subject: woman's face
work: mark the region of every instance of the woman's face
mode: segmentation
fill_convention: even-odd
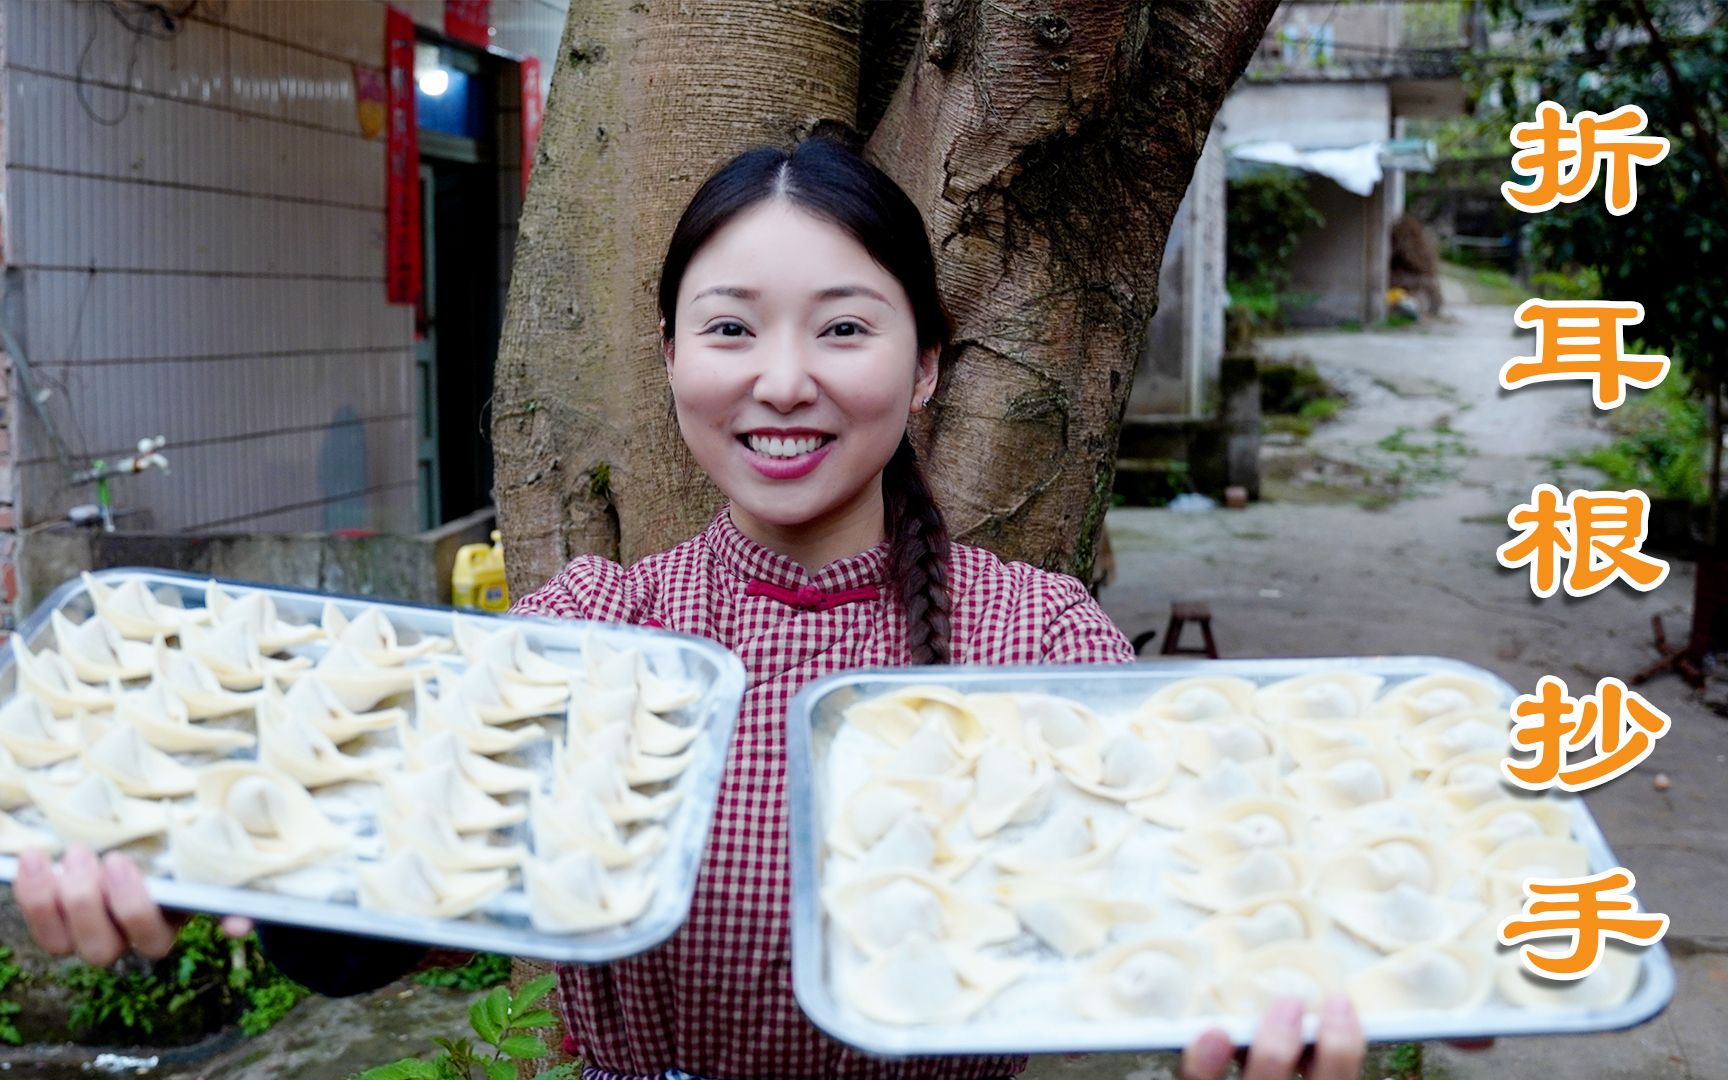
[[[864,544],[874,543],[882,521],[880,474],[902,438],[910,411],[936,388],[936,348],[919,353],[911,304],[901,284],[845,231],[780,199],[770,199],[742,213],[713,235],[688,264],[678,291],[675,335],[666,357],[680,428],[697,461],[732,503],[734,518],[746,532],[793,534],[809,529],[872,529]]]

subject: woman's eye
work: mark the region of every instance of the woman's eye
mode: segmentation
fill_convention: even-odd
[[[863,326],[855,321],[843,321],[833,325],[828,329],[837,337],[861,336],[864,332]]]
[[[731,337],[740,337],[746,332],[742,324],[735,321],[724,321],[708,327],[707,333],[718,333],[722,336]]]

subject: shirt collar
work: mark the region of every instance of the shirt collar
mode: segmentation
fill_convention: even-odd
[[[789,557],[769,549],[744,534],[731,519],[728,505],[721,508],[704,533],[707,543],[721,561],[746,581],[761,581],[773,586],[794,590],[809,586],[827,593],[880,585],[884,583],[889,544],[886,540],[869,549],[829,563],[813,574]]]

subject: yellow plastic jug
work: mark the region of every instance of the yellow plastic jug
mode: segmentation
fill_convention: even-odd
[[[454,607],[500,612],[506,611],[510,604],[500,532],[491,532],[492,543],[464,545],[458,551],[452,577],[452,603]]]

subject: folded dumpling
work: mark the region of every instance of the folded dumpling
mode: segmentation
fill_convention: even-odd
[[[1425,721],[1404,733],[1403,742],[1409,751],[1417,769],[1426,773],[1454,759],[1477,752],[1496,751],[1505,754],[1511,751],[1511,720],[1506,709],[1467,709],[1450,712]]]
[[[925,722],[912,737],[889,753],[875,760],[877,772],[892,775],[937,776],[959,776],[970,770],[971,762],[963,756],[953,741],[947,725],[935,720]]]
[[[1506,757],[1506,751],[1490,751],[1468,753],[1451,759],[1434,769],[1424,781],[1424,793],[1460,814],[1466,814],[1487,803],[1513,798],[1522,792],[1506,780],[1501,770],[1501,763]]]
[[[158,799],[191,794],[195,787],[195,772],[150,744],[139,729],[123,724],[108,725],[85,720],[83,761],[87,771],[107,776],[126,795]]]
[[[1242,954],[1233,967],[1222,975],[1213,988],[1213,994],[1226,1014],[1260,1016],[1273,1000],[1284,997],[1299,997],[1306,1010],[1317,1010],[1326,996],[1342,988],[1341,968],[1333,951],[1310,941],[1280,941]]]
[[[30,804],[30,800],[24,782],[33,774],[27,769],[20,765],[2,740],[0,740],[0,810],[7,810]]]
[[[1472,677],[1450,674],[1433,674],[1412,679],[1390,689],[1374,706],[1373,713],[1394,718],[1411,727],[1433,718],[1462,710],[1494,709],[1502,704],[1502,691]]]
[[[248,732],[191,722],[186,703],[163,683],[154,682],[138,690],[125,690],[117,683],[113,684],[114,713],[117,720],[138,730],[153,747],[171,753],[194,752],[222,752],[254,745],[256,738]]]
[[[661,757],[644,752],[637,742],[634,728],[628,725],[605,728],[591,733],[583,733],[577,725],[567,722],[563,750],[567,760],[585,760],[602,757],[617,762],[626,781],[634,786],[673,781],[687,769],[696,756],[693,749],[671,756]]]
[[[1366,943],[1387,954],[1415,945],[1447,943],[1457,937],[1481,915],[1483,908],[1481,904],[1432,895],[1412,884],[1401,883],[1387,890],[1369,890],[1349,888],[1325,888],[1320,893],[1320,902],[1337,924]]]
[[[468,750],[480,754],[498,754],[515,750],[529,743],[550,737],[540,725],[526,725],[512,729],[490,725],[479,716],[471,703],[453,694],[434,695],[422,684],[415,687],[414,729],[426,735],[447,732],[457,737]]]
[[[1194,721],[1217,721],[1235,717],[1251,717],[1254,713],[1255,684],[1246,679],[1235,677],[1196,677],[1179,679],[1161,688],[1149,696],[1138,709],[1137,715],[1142,718],[1183,723]]]
[[[1177,757],[1174,741],[1162,732],[1144,729],[1139,732],[1122,732],[1106,739],[1101,748],[1098,775],[1090,779],[1069,773],[1068,778],[1077,788],[1099,797],[1120,802],[1131,802],[1155,796],[1167,788],[1176,771]]]
[[[350,620],[335,603],[326,602],[321,621],[324,632],[334,647],[345,648],[372,665],[384,667],[400,666],[411,659],[450,649],[452,643],[447,639],[428,635],[412,644],[404,645],[399,642],[396,629],[383,612],[376,608],[367,608]]]
[[[668,834],[663,827],[652,825],[637,829],[628,838],[595,796],[583,791],[571,790],[556,796],[548,796],[538,791],[530,792],[530,816],[534,853],[543,858],[560,853],[577,851],[590,853],[609,869],[641,864],[660,852],[666,845]]]
[[[171,607],[154,596],[141,579],[131,578],[114,587],[85,571],[81,577],[99,617],[105,620],[122,636],[135,641],[150,642],[157,638],[174,637],[185,625],[206,623],[210,617],[208,610]]]
[[[35,849],[51,855],[57,854],[62,846],[59,839],[51,833],[22,824],[0,809],[0,855],[19,855]]]
[[[1359,720],[1288,720],[1279,725],[1278,735],[1285,756],[1296,767],[1306,766],[1317,759],[1333,759],[1348,754],[1402,754],[1396,737],[1397,727],[1383,718],[1370,718]]]
[[[288,714],[281,702],[267,699],[259,704],[257,711],[259,738],[258,760],[309,787],[318,787],[353,780],[376,781],[382,773],[378,763],[342,753],[331,739],[302,717]]]
[[[1262,723],[1248,716],[1235,716],[1207,722],[1179,725],[1159,725],[1165,729],[1175,727],[1179,747],[1178,760],[1183,767],[1196,774],[1204,775],[1227,760],[1243,764],[1271,759],[1275,752],[1272,739]]]
[[[346,708],[356,713],[371,711],[386,698],[412,690],[424,679],[430,677],[431,671],[421,668],[413,669],[375,664],[344,645],[332,644],[314,667],[315,674],[334,697]]]
[[[855,880],[826,889],[822,898],[829,915],[863,953],[876,956],[914,935],[936,940],[965,941],[975,946],[1010,941],[1019,934],[1019,923],[1008,909],[975,899],[945,881],[920,872],[903,870]]]
[[[639,693],[643,707],[656,714],[662,715],[673,712],[695,702],[700,696],[697,686],[664,678],[657,674],[640,651],[633,648],[613,649],[591,630],[585,637],[582,652],[585,671],[589,682],[600,687],[633,686]]]
[[[1027,745],[1036,759],[1050,762],[1071,779],[1096,784],[1101,777],[1103,748],[1106,741],[1102,726],[1090,709],[1069,699],[1047,694],[1023,694],[1019,702],[1020,716]]]
[[[306,787],[290,776],[252,761],[223,761],[198,770],[195,793],[198,804],[207,810],[222,811],[246,830],[254,846],[265,855],[289,857],[298,863],[345,851],[349,847],[347,836],[321,812]]]
[[[1472,865],[1490,855],[1509,842],[1529,837],[1548,836],[1564,839],[1570,837],[1576,820],[1572,808],[1554,799],[1521,798],[1500,800],[1482,804],[1461,818],[1455,844],[1460,856]]]
[[[474,911],[507,887],[509,879],[508,871],[500,869],[474,872],[441,871],[422,853],[411,849],[397,852],[381,862],[361,864],[356,867],[360,905],[368,909],[419,917],[445,919],[461,917]]]
[[[1256,848],[1236,858],[1203,864],[1195,874],[1171,873],[1166,875],[1166,887],[1176,897],[1194,906],[1210,911],[1218,911],[1238,906],[1265,895],[1276,893],[1303,893],[1314,880],[1313,858],[1309,853],[1297,850]]]
[[[1171,851],[1183,859],[1202,865],[1237,857],[1255,849],[1305,847],[1309,836],[1309,820],[1301,807],[1287,799],[1265,798],[1245,798],[1228,803],[1206,818],[1207,824],[1191,828],[1178,836],[1171,846]]]
[[[153,676],[156,684],[164,686],[184,703],[191,719],[206,719],[249,711],[256,706],[262,695],[255,693],[238,693],[229,691],[205,663],[189,654],[170,648],[159,639],[154,646]]]
[[[1226,758],[1208,772],[1196,777],[1177,777],[1167,790],[1155,796],[1126,804],[1130,811],[1152,822],[1171,828],[1182,829],[1208,819],[1232,803],[1242,799],[1259,799],[1270,794],[1277,780],[1276,761],[1267,758],[1245,763]]]
[[[533,717],[555,715],[563,713],[570,694],[567,688],[543,687],[525,683],[513,683],[502,679],[487,665],[471,665],[458,674],[442,669],[438,676],[439,698],[462,700],[483,721],[493,724],[504,724]]]
[[[1264,719],[1275,722],[1291,720],[1351,720],[1364,716],[1384,680],[1381,676],[1340,671],[1328,671],[1285,679],[1259,688],[1255,696],[1255,713]]]
[[[520,681],[554,687],[568,687],[577,672],[535,653],[520,628],[506,624],[491,629],[491,621],[472,618],[457,618],[453,623],[453,635],[456,648],[471,665],[487,665],[506,676]]]
[[[1321,877],[1329,886],[1377,891],[1385,891],[1403,883],[1436,895],[1445,895],[1454,877],[1454,864],[1439,844],[1418,833],[1388,833],[1361,842],[1353,849],[1334,856],[1323,865]]]
[[[391,850],[412,850],[418,852],[433,866],[444,871],[488,870],[515,867],[521,863],[528,851],[521,845],[491,845],[482,840],[470,841],[463,838],[453,827],[448,819],[435,814],[396,812],[387,807],[378,817],[378,826]]]
[[[236,886],[302,866],[316,855],[311,849],[266,848],[258,844],[246,828],[232,815],[223,810],[201,808],[190,821],[171,825],[168,831],[170,856],[177,879],[228,886]]]
[[[1017,843],[993,853],[992,859],[997,866],[1014,873],[1025,874],[1072,875],[1098,866],[1114,852],[1129,831],[1128,826],[1108,827],[1097,815],[1080,809],[1073,804],[1063,804]]]
[[[991,960],[965,946],[936,942],[922,936],[911,936],[870,961],[841,982],[843,998],[860,1013],[872,1019],[891,1024],[954,1024],[969,1018],[1025,972],[1021,965]]]
[[[969,706],[964,695],[942,687],[919,685],[858,701],[848,707],[843,715],[843,722],[866,732],[892,747],[898,747],[907,741],[928,721],[935,720],[946,725],[956,733],[955,742],[969,749],[982,749],[990,734],[990,729]]]
[[[16,764],[24,768],[39,768],[78,756],[80,750],[75,721],[57,719],[49,708],[31,695],[19,694],[0,709],[0,747],[5,749]]]
[[[434,814],[446,817],[457,832],[487,831],[510,826],[525,820],[529,814],[525,808],[505,804],[486,794],[448,764],[422,772],[385,774],[384,785],[389,803],[399,815]]]
[[[1025,750],[1006,743],[988,745],[979,755],[973,769],[974,791],[967,810],[967,819],[973,835],[981,839],[991,836],[1007,825],[1030,822],[1043,814],[1050,803],[1054,770],[1050,765],[1037,761]]]
[[[1350,979],[1347,986],[1351,997],[1366,1012],[1434,1010],[1464,1011],[1483,1006],[1493,988],[1493,961],[1489,953],[1454,945],[1424,945],[1392,953]]]
[[[918,871],[952,881],[973,864],[977,856],[977,849],[962,850],[950,842],[932,819],[916,811],[899,819],[858,860],[837,864],[856,870],[856,877],[902,870]]]
[[[348,742],[366,733],[392,729],[408,715],[404,710],[395,708],[357,713],[347,708],[316,673],[295,680],[286,692],[281,692],[273,681],[266,686],[265,699],[275,701],[282,712],[305,722],[322,732],[338,745]]]
[[[405,754],[405,766],[410,771],[424,771],[446,765],[452,767],[487,794],[494,795],[533,789],[538,781],[538,774],[532,770],[504,764],[468,750],[454,733],[447,731],[421,734],[403,722],[398,729],[398,736]]]
[[[1094,952],[1103,945],[1118,926],[1149,922],[1156,914],[1152,908],[1137,900],[1101,895],[1096,888],[1076,881],[1012,875],[996,884],[994,894],[1015,916],[1027,930],[1067,958]]]
[[[1583,978],[1562,981],[1536,976],[1524,966],[1517,948],[1495,958],[1494,987],[1516,1007],[1528,1009],[1605,1010],[1618,1007],[1628,1000],[1637,986],[1642,967],[1641,952],[1613,941],[1604,942],[1597,968]]]
[[[829,831],[829,844],[837,852],[855,858],[880,841],[901,819],[914,813],[923,813],[943,827],[963,811],[973,787],[971,781],[956,777],[907,777],[882,778],[865,783],[846,797],[839,806]]]
[[[575,933],[592,931],[625,924],[645,913],[655,891],[654,878],[645,874],[619,874],[608,870],[591,853],[573,850],[548,859],[528,858],[523,865],[523,883],[529,902],[529,914],[532,925],[542,933]]]
[[[1410,762],[1402,754],[1346,751],[1313,759],[1283,778],[1284,785],[1306,806],[1324,813],[1343,812],[1363,805],[1397,797],[1410,773]]]
[[[250,627],[245,625],[225,626],[216,628],[186,626],[180,637],[182,650],[205,665],[224,688],[237,691],[257,690],[263,686],[267,678],[288,679],[312,665],[306,657],[276,658],[265,653],[257,642]]]
[[[165,804],[125,796],[111,780],[99,774],[89,774],[73,785],[67,786],[36,779],[25,781],[31,800],[63,841],[86,846],[99,852],[163,832],[169,823]]]
[[[149,645],[125,639],[105,620],[95,616],[80,624],[74,624],[59,610],[51,611],[50,622],[57,650],[80,680],[101,685],[112,679],[131,680],[145,677],[150,673],[152,652]]]
[[[1110,948],[1091,962],[1076,979],[1076,1011],[1089,1018],[1104,1020],[1178,1018],[1191,1012],[1200,998],[1206,954],[1190,942],[1170,939],[1143,939]]]
[[[1294,892],[1264,894],[1218,913],[1201,925],[1197,935],[1211,944],[1217,956],[1229,961],[1267,945],[1288,941],[1321,942],[1332,924],[1321,908],[1309,898]]]
[[[322,628],[314,624],[292,625],[279,617],[274,600],[268,593],[257,591],[242,592],[238,597],[230,596],[213,580],[206,585],[206,607],[212,614],[215,625],[231,628],[244,628],[250,632],[263,653],[273,655],[293,646],[319,640],[325,635]]]
[[[662,820],[670,814],[682,798],[681,791],[671,790],[650,796],[636,791],[628,785],[618,761],[605,757],[593,757],[586,760],[576,760],[567,756],[562,746],[554,746],[554,792],[560,794],[572,791],[584,791],[596,798],[613,819],[621,824]],[[534,776],[530,773],[530,788]]]
[[[77,713],[102,711],[112,707],[113,699],[110,692],[80,682],[67,659],[47,648],[40,653],[33,653],[17,633],[8,639],[15,657],[20,688],[60,717],[69,717]]]
[[[1559,837],[1544,835],[1512,840],[1500,846],[1480,864],[1498,910],[1515,911],[1522,907],[1526,897],[1523,883],[1529,879],[1578,878],[1588,874],[1588,851],[1580,842]]]

